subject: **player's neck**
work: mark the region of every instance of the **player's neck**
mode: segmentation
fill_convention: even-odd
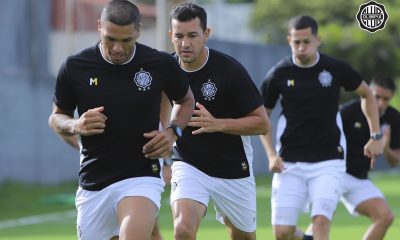
[[[109,58],[105,53],[105,49],[103,49],[103,44],[101,40],[98,45],[98,46],[100,50],[100,52],[104,60],[109,63],[115,65]],[[126,62],[125,62],[121,64],[118,65],[124,65],[130,62],[133,58],[135,54],[136,50],[136,44],[134,44],[133,51],[132,49],[131,55]]]
[[[194,72],[199,70],[203,68],[206,64],[208,60],[209,56],[209,48],[205,46],[202,51],[198,58],[194,61],[189,63],[185,63],[179,60],[179,63],[182,69],[188,72]]]
[[[316,52],[314,56],[308,61],[306,62],[301,62],[298,58],[297,60],[296,56],[292,55],[292,60],[295,65],[302,68],[309,68],[314,66],[319,62],[320,56],[319,52]]]

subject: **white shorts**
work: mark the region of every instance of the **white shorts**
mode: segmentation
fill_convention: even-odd
[[[142,196],[148,198],[156,205],[159,210],[160,207],[161,195],[164,190],[164,184],[161,179],[153,177],[137,177],[123,180],[115,183],[99,191],[88,191],[79,187],[76,194],[76,199],[75,201],[78,214],[77,215],[77,232],[79,240],[108,240],[114,236],[119,235],[119,225],[117,219],[117,206],[120,200],[129,196]]]
[[[185,198],[194,200],[208,206],[210,197],[215,205],[216,215],[216,219],[224,225],[223,217],[227,217],[235,227],[244,232],[254,232],[256,229],[256,196],[255,181],[253,176],[239,179],[224,179],[209,176],[196,168],[182,161],[175,161],[172,165],[171,194],[171,204],[175,201],[179,199]]]
[[[358,205],[363,202],[370,199],[375,198],[384,198],[383,193],[368,179],[359,179],[347,173],[346,173],[344,177],[342,190],[342,194],[340,199],[350,214],[354,216],[360,215],[355,210]]]
[[[296,226],[300,212],[305,211],[307,204],[311,202],[311,216],[322,215],[331,220],[338,203],[340,195],[340,190],[343,176],[345,172],[345,160],[329,160],[315,163],[308,163],[300,162],[294,163],[284,162],[285,170],[281,173],[275,173],[273,177],[271,199],[271,209],[272,207],[271,219],[272,225]]]

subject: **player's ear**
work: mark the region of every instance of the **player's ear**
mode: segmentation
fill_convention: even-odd
[[[207,42],[210,36],[211,30],[210,28],[206,28],[204,32],[204,42]]]
[[[101,22],[99,18],[97,21],[97,29],[99,33],[101,30]]]
[[[137,28],[135,30],[136,34],[136,38],[139,38],[142,25],[141,21],[140,23],[136,24],[135,28]]]
[[[172,32],[171,28],[168,32],[168,35],[171,40],[172,40]]]

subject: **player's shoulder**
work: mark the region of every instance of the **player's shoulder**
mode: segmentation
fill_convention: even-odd
[[[397,121],[398,121],[400,125],[400,112],[398,110],[391,106],[387,106],[389,107],[386,110],[386,114],[387,114]]]
[[[277,63],[270,68],[269,69],[266,75],[267,76],[271,77],[270,78],[282,75],[287,75],[288,72],[292,72],[295,65],[294,65],[290,55],[284,58],[279,60]]]
[[[329,65],[330,66],[337,66],[339,68],[344,66],[349,67],[350,67],[350,64],[344,60],[340,58],[325,54],[326,53],[320,53],[320,63]]]
[[[139,59],[143,58],[146,59],[153,59],[153,60],[157,59],[170,61],[174,61],[174,59],[172,55],[171,54],[164,51],[161,51],[151,47],[137,42],[136,45],[136,53],[134,54],[137,54]]]
[[[96,45],[84,49],[79,52],[76,53],[67,57],[64,61],[61,67],[69,68],[74,67],[80,67],[88,64],[95,63],[99,61],[101,57],[100,52],[97,45]]]
[[[225,53],[221,51],[210,48],[209,49],[209,58],[212,62],[213,61],[220,63],[228,63],[242,65],[239,61],[232,56]]]

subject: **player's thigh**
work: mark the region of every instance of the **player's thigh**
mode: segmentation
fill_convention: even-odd
[[[120,238],[126,239],[123,237],[130,236],[135,236],[135,238],[129,238],[132,239],[149,239],[156,219],[158,210],[156,205],[149,199],[145,197],[137,196],[132,196],[130,197],[125,197],[118,202],[117,211],[117,218],[120,225]]]
[[[214,202],[217,216],[217,220],[226,225],[225,220],[227,217],[234,227],[235,226],[238,230],[249,233],[256,231],[256,194],[255,181],[253,176],[239,179],[229,179],[213,178],[214,181],[212,190],[211,197]]]
[[[303,211],[306,204],[308,198],[307,183],[304,178],[299,175],[301,175],[296,168],[291,168],[281,173],[275,173],[273,177],[272,183],[271,204],[271,221],[272,225],[279,225],[283,227],[288,226],[295,226],[297,223],[299,215]]]
[[[172,171],[171,186],[170,200],[171,206],[177,199],[190,199],[198,202],[208,207],[209,197],[210,196],[209,189],[210,185],[212,184],[209,180],[209,176],[208,176],[196,168],[184,162],[178,161],[173,163],[171,167]]]
[[[380,199],[384,199],[384,194],[368,179],[359,179],[353,176],[346,174],[344,178],[344,182],[343,187],[344,191],[341,197],[342,202],[351,215],[357,216],[359,212],[357,211],[357,207],[362,203],[371,199],[379,198]]]
[[[200,223],[206,212],[210,196],[209,188],[212,184],[208,176],[196,168],[184,162],[177,161],[173,163],[172,168],[171,188],[170,199],[175,226],[181,226],[182,224],[189,228],[191,231],[195,231]]]
[[[343,173],[339,171],[337,172],[333,171],[329,173],[326,172],[312,178],[309,182],[309,191],[310,199],[312,206],[312,211],[311,216],[322,215],[326,217],[331,221],[333,214],[335,211],[340,198],[341,188]]]
[[[118,235],[119,227],[117,222],[114,201],[115,203],[115,193],[111,187],[109,187],[99,191],[89,191],[79,188],[76,195],[77,221],[77,231],[78,239],[82,240],[99,239],[109,239],[114,236]]]
[[[385,199],[383,198],[373,198],[362,202],[356,207],[356,211],[359,213],[372,219],[377,219],[393,215]]]

